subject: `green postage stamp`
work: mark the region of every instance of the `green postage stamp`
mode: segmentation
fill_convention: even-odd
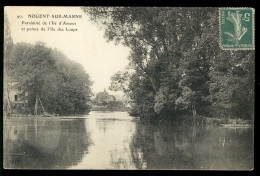
[[[254,49],[254,9],[252,8],[221,8],[219,9],[220,29],[220,47],[223,49]]]

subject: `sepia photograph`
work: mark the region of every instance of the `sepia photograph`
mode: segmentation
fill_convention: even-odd
[[[216,170],[254,171],[255,54],[255,9],[251,7],[153,7],[99,6],[4,6],[3,65],[3,169],[79,170]]]

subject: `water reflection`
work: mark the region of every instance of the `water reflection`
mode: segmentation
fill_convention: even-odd
[[[121,112],[92,112],[82,119],[32,118],[16,118],[10,119],[4,122],[4,164],[5,168],[24,168],[73,169],[204,169],[214,169],[248,170],[253,168],[254,161],[253,142],[253,128],[221,128],[212,125],[200,126],[195,126],[191,125],[183,126],[174,125],[169,123],[162,124],[150,124],[141,122],[131,117],[127,113]]]
[[[166,124],[157,125],[138,123],[136,134],[130,146],[133,158],[136,168],[141,169],[196,169],[227,170],[225,169],[234,170],[248,170],[253,168],[253,128],[220,128],[217,126],[181,126]]]
[[[135,122],[132,117],[128,116],[127,113],[118,112],[116,113],[107,113],[91,112],[86,121],[86,128],[91,135],[91,140],[92,144],[89,148],[89,153],[84,156],[81,163],[74,166],[70,167],[70,169],[135,169],[134,165],[131,158],[131,154],[130,150],[129,145],[135,132]]]
[[[71,121],[65,121],[51,118],[47,119],[41,118],[14,118],[5,123],[4,124],[4,164],[5,168],[58,168],[65,168],[71,165],[78,163],[82,158],[89,145],[89,136],[85,129],[84,121],[80,119]]]

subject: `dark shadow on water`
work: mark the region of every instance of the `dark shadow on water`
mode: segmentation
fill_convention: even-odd
[[[136,168],[141,169],[190,169],[195,170],[199,169],[206,170],[248,170],[252,169],[254,164],[253,132],[253,128],[238,128],[234,129],[228,128],[219,128],[218,126],[210,125],[198,125],[194,126],[192,125],[176,125],[168,123],[154,124],[149,124],[141,122],[137,123],[136,132],[130,145],[131,153]]]
[[[87,150],[89,145],[89,136],[85,129],[84,120],[80,119],[75,120],[71,121],[65,121],[46,119],[40,119],[29,118],[25,119],[12,119],[10,123],[6,123],[4,126],[4,168],[28,168],[41,169],[39,168],[57,169],[66,168],[80,161]]]

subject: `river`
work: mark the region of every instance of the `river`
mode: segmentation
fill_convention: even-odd
[[[81,117],[45,117],[40,118],[24,117],[17,117],[10,119],[4,119],[3,127],[4,133],[3,137],[4,157],[4,168],[41,169],[159,169],[226,170],[251,170],[254,166],[254,151],[253,128],[223,128],[212,125],[191,126],[187,127],[170,124],[150,124],[142,122],[137,118],[133,118],[125,112],[101,112],[93,111],[88,115]]]

